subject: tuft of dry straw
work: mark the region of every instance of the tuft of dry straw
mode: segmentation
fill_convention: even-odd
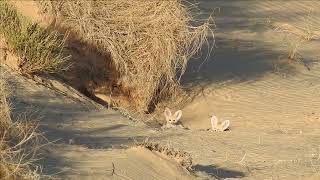
[[[3,80],[4,75],[5,76],[4,72],[0,71],[0,107],[0,119],[1,117],[0,124],[0,133],[3,132],[4,132],[5,127],[12,123],[10,116],[10,108],[9,104],[7,100],[8,94],[7,85],[5,80]]]
[[[320,31],[314,30],[312,30],[309,26],[303,27],[299,26],[295,26],[287,23],[275,23],[271,25],[273,25],[274,29],[276,32],[280,32],[285,33],[292,34],[302,39],[303,40],[309,41],[312,40],[316,40],[320,38]]]
[[[8,86],[6,82],[3,78],[7,76],[4,71],[0,67],[0,179],[38,179],[40,178],[39,174],[31,167],[38,168],[33,163],[33,159],[35,158],[38,148],[39,138],[38,140],[39,134],[35,130],[36,126],[33,124],[25,122],[16,122],[11,119],[10,104],[8,101],[8,94],[9,96]]]
[[[301,26],[294,25],[286,23],[273,23],[272,26],[273,27],[275,32],[284,33],[286,34],[285,38],[287,49],[288,47],[288,53],[287,57],[290,62],[296,61],[300,61],[309,69],[308,65],[305,64],[302,60],[302,56],[299,51],[300,51],[301,46],[306,44],[308,42],[314,40],[318,40],[320,37],[320,31],[317,30],[312,24],[307,21],[305,21],[305,23]]]
[[[39,3],[43,11],[58,18],[65,26],[69,27],[78,32],[83,40],[101,50],[102,53],[111,54],[112,58],[110,64],[112,65],[111,74],[121,88],[131,99],[131,104],[134,104],[136,108],[147,110],[149,106],[164,99],[169,98],[174,95],[179,86],[179,82],[186,69],[188,60],[199,51],[204,44],[208,43],[207,38],[208,33],[212,33],[213,20],[211,17],[202,22],[194,21],[195,17],[191,16],[194,6],[183,4],[181,0],[125,0],[91,1],[84,0],[72,1],[41,0]]]

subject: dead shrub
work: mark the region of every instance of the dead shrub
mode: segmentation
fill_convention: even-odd
[[[207,38],[208,33],[212,33],[213,20],[211,17],[201,22],[200,20],[196,21],[192,13],[194,6],[184,4],[179,0],[170,0],[166,1],[162,0],[125,0],[91,1],[84,0],[72,1],[41,0],[39,3],[43,13],[57,18],[59,22],[77,32],[84,41],[98,49],[105,54],[111,54],[110,79],[115,79],[113,86],[118,86],[122,93],[127,95],[130,99],[130,104],[137,109],[142,110],[147,110],[152,105],[164,99],[172,97],[179,88],[179,82],[181,77],[185,72],[188,60],[199,51],[203,44],[208,43]]]
[[[298,18],[296,22],[292,23],[275,22],[271,23],[271,26],[274,31],[285,35],[284,42],[284,44],[287,48],[288,56],[287,54],[287,59],[291,62],[299,62],[303,64],[308,70],[310,70],[309,66],[305,63],[303,59],[304,59],[300,51],[304,45],[305,46],[312,41],[320,39],[320,33],[318,24],[313,22],[314,16],[311,12],[306,15],[302,15],[302,16]]]
[[[306,41],[316,40],[320,38],[320,32],[319,30],[315,30],[310,24],[306,23],[302,26],[296,26],[286,23],[273,23],[272,26],[273,26],[275,31],[278,32],[290,34],[292,34]]]

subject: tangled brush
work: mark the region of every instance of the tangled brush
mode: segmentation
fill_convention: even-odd
[[[199,51],[204,44],[208,43],[207,39],[208,33],[212,33],[213,20],[211,17],[202,22],[196,21],[192,15],[193,5],[188,5],[180,0],[170,0],[166,1],[160,0],[124,0],[90,1],[83,0],[75,1],[64,1],[42,0],[38,3],[45,14],[54,15],[64,26],[69,27],[77,32],[84,41],[91,44],[103,53],[111,55],[111,67],[110,79],[117,79],[114,83],[118,85],[123,93],[127,94],[131,101],[131,104],[138,109],[142,109],[147,110],[149,107],[162,100],[172,97],[179,87],[179,82],[181,77],[185,72],[188,60]]]

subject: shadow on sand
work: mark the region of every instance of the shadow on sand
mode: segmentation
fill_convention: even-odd
[[[229,81],[235,82],[254,81],[259,79],[269,73],[277,72],[289,75],[293,75],[297,73],[296,67],[286,61],[287,52],[283,48],[281,44],[275,44],[271,38],[275,38],[280,43],[284,35],[280,33],[274,33],[274,37],[268,37],[273,33],[269,33],[272,29],[267,20],[274,12],[266,10],[253,9],[258,6],[263,2],[239,1],[226,1],[220,0],[216,1],[204,0],[200,0],[199,5],[201,13],[199,18],[205,18],[214,13],[216,27],[215,30],[215,41],[209,36],[209,45],[216,44],[210,56],[205,62],[204,59],[208,53],[207,48],[203,48],[199,58],[195,58],[189,61],[187,70],[182,79],[182,86],[190,88],[202,84],[206,85],[223,83]],[[286,14],[276,18],[282,19],[284,18],[289,21],[297,21],[303,17],[307,16],[307,12],[297,12],[290,14]],[[304,59],[303,65],[310,67],[313,63],[311,59]]]
[[[193,166],[194,171],[197,172],[201,172],[218,179],[233,178],[240,178],[245,177],[245,174],[242,172],[225,169],[221,168],[211,165],[198,165],[200,164]]]

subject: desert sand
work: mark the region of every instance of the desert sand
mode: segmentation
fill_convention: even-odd
[[[56,142],[46,148],[41,161],[44,173],[63,179],[319,179],[320,161],[320,84],[319,41],[308,41],[299,48],[304,62],[296,63],[286,62],[287,46],[286,33],[275,32],[272,27],[272,23],[288,23],[305,27],[306,21],[310,29],[319,30],[320,13],[315,10],[320,9],[320,3],[316,1],[217,1],[201,0],[199,5],[204,17],[215,9],[216,26],[215,35],[216,47],[212,56],[198,69],[201,61],[197,60],[190,63],[188,71],[183,78],[183,85],[193,90],[203,89],[196,97],[182,109],[182,124],[190,129],[172,129],[162,130],[157,127],[149,126],[141,122],[128,119],[118,112],[104,107],[81,95],[71,88],[54,81],[51,89],[13,73],[9,78],[14,91],[12,101],[17,113],[27,110],[39,120],[40,128],[49,140]],[[147,139],[190,153],[193,163],[194,172],[188,172],[174,159],[157,152],[134,146],[133,142]],[[218,118],[231,120],[230,130],[223,132],[212,132],[205,130],[210,128],[210,117],[214,113]]]

